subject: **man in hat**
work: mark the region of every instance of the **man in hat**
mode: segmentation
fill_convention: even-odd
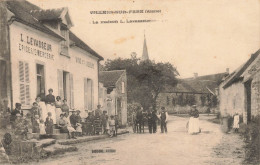
[[[103,111],[103,114],[101,116],[101,125],[103,130],[103,134],[106,134],[107,132],[107,111]]]
[[[167,128],[168,114],[166,111],[165,107],[161,107],[162,112],[161,112],[160,116],[161,122],[161,133],[165,133],[163,132],[167,133]]]
[[[19,115],[23,117],[23,111],[21,109],[21,104],[20,103],[16,103],[15,105],[15,109],[11,112],[11,118],[10,119],[12,123],[14,123],[17,117],[17,114],[21,114]]]
[[[94,111],[96,112],[94,112],[96,117],[100,117],[102,113],[101,106],[102,105],[97,105],[97,109]]]

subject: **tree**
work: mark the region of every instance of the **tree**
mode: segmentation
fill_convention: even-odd
[[[129,103],[134,102],[140,103],[145,110],[152,106],[156,110],[156,100],[160,92],[164,89],[166,85],[175,86],[177,82],[176,76],[178,73],[175,67],[174,67],[169,63],[156,63],[153,61],[140,61],[140,59],[136,58],[136,54],[132,52],[131,59],[126,59],[118,58],[114,60],[110,60],[106,61],[104,66],[105,70],[118,70],[125,69],[127,73],[127,80],[128,88],[127,86],[128,101]]]

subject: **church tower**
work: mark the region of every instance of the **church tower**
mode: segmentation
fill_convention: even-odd
[[[144,35],[144,41],[143,48],[143,52],[141,60],[144,61],[149,60],[149,57],[147,47],[145,33]]]

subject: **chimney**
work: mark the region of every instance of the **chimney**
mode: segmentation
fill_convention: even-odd
[[[229,74],[229,68],[226,68],[226,73]]]
[[[197,78],[198,77],[198,73],[194,73],[194,78]]]

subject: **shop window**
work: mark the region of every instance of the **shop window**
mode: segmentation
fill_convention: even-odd
[[[20,101],[23,106],[31,105],[30,104],[30,87],[29,70],[29,64],[27,62],[19,61],[19,79],[20,95]]]
[[[37,85],[37,96],[45,95],[45,82],[44,69],[44,65],[36,64],[36,69]]]
[[[69,46],[69,31],[66,29],[61,29],[61,35],[64,37],[65,41],[61,41],[61,50],[60,54],[65,56],[69,56],[68,50]]]
[[[90,110],[94,109],[93,108],[93,81],[91,79],[85,78],[84,81],[84,101],[85,109]]]
[[[122,82],[121,86],[122,88],[122,92],[124,95],[125,91],[125,82]]]

